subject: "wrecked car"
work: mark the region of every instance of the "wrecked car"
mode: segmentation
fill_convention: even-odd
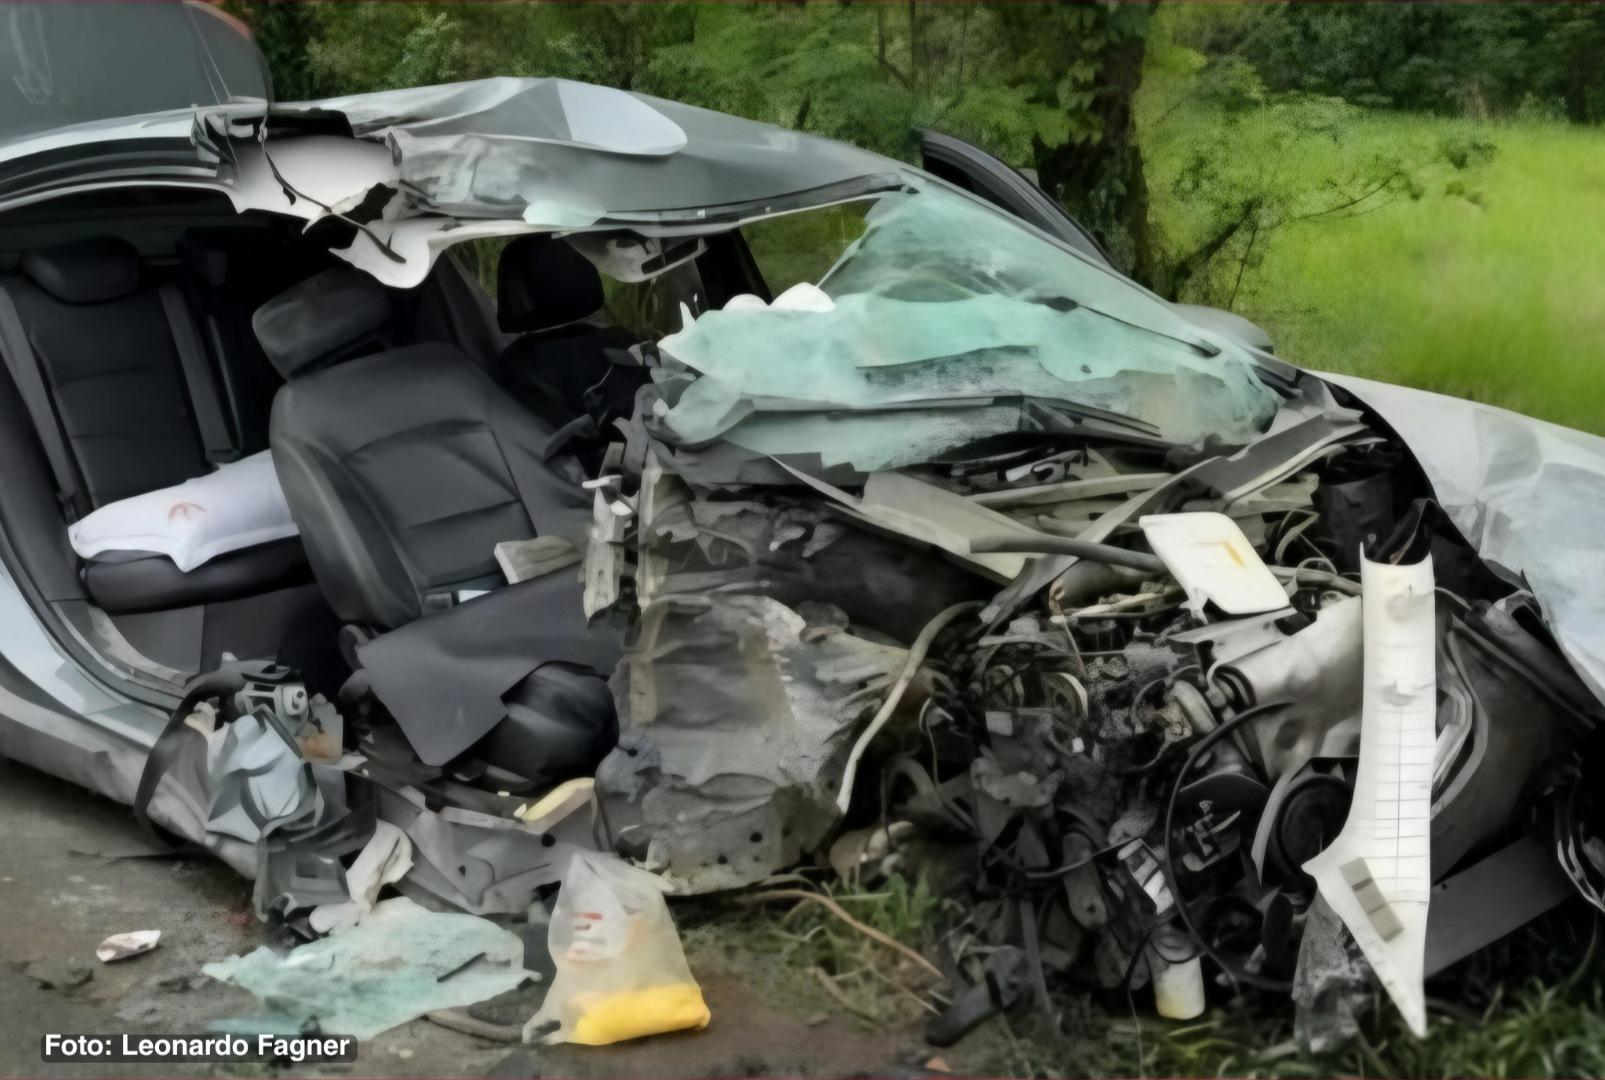
[[[615,851],[685,894],[739,889],[825,857],[854,828],[924,838],[967,913],[939,960],[958,990],[928,1034],[949,1042],[991,1014],[1070,984],[1151,992],[1163,1016],[1197,1016],[1208,997],[1247,987],[1292,995],[1309,1041],[1340,1037],[1373,972],[1414,1031],[1425,1029],[1423,981],[1576,894],[1605,907],[1605,856],[1586,773],[1605,694],[1605,603],[1594,582],[1605,518],[1605,441],[1469,402],[1296,367],[1240,317],[1163,301],[1118,273],[1091,237],[1023,177],[966,143],[924,132],[923,169],[813,136],[628,92],[553,79],[500,79],[284,104],[241,30],[206,5],[48,5],[12,4],[4,12],[0,133],[0,610],[0,752],[132,806],[144,822],[211,850],[254,880],[258,914],[326,930],[386,886],[473,914],[521,917],[583,851]],[[353,858],[399,829],[411,863],[357,884]],[[129,97],[127,64],[185,45]]]

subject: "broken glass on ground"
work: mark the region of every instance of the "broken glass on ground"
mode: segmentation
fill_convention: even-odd
[[[313,1020],[323,1032],[365,1039],[434,1010],[467,1006],[520,986],[528,976],[523,965],[524,947],[520,937],[483,918],[459,913],[433,912],[402,896],[378,902],[357,925],[342,928],[282,955],[265,946],[247,954],[206,964],[204,974],[246,989],[260,997],[270,1014],[298,1027]]]

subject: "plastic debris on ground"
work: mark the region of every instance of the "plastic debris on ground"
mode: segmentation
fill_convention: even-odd
[[[247,954],[207,964],[203,973],[255,993],[272,1014],[297,1025],[314,1019],[323,1032],[366,1039],[431,1011],[471,1005],[520,986],[529,976],[523,965],[524,947],[520,937],[488,920],[466,914],[433,912],[402,896],[377,903],[356,925],[337,928],[326,937],[281,954],[265,946]]]
[[[345,880],[352,899],[334,904],[320,905],[309,914],[309,925],[319,933],[328,933],[338,928],[355,925],[372,910],[382,886],[400,881],[412,867],[413,857],[411,842],[399,828],[387,822],[376,822],[373,836],[345,872]]]
[[[542,1006],[524,1028],[523,1040],[601,1045],[655,1034],[707,1027],[711,1015],[688,963],[664,898],[663,881],[608,854],[584,854],[574,857],[561,886],[550,924],[549,947],[557,971]]]
[[[162,935],[161,930],[142,930],[114,934],[106,938],[96,949],[96,957],[104,963],[112,963],[143,954],[156,948]]]

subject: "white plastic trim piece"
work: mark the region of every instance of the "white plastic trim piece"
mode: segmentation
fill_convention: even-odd
[[[1234,520],[1224,514],[1212,512],[1193,512],[1142,516],[1138,522],[1151,547],[1188,595],[1188,607],[1201,615],[1206,602],[1212,602],[1226,615],[1245,615],[1274,611],[1287,606],[1287,594]]]
[[[1322,895],[1350,931],[1412,1032],[1420,1038],[1426,1034],[1424,959],[1430,886],[1431,789],[1434,763],[1436,702],[1434,577],[1430,557],[1412,565],[1399,566],[1362,560],[1363,686],[1360,753],[1354,795],[1347,821],[1334,843],[1304,865]]]

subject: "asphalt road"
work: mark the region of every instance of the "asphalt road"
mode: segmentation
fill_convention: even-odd
[[[252,1015],[260,1010],[252,995],[202,976],[201,965],[263,944],[268,932],[251,911],[249,883],[209,857],[173,857],[141,833],[127,808],[0,758],[0,1018],[0,1076],[96,1077],[101,1076],[224,1075],[241,1070],[218,1066],[46,1065],[39,1057],[44,1033],[199,1033],[214,1019]],[[715,1018],[708,1031],[601,1048],[526,1048],[459,1034],[420,1019],[383,1034],[362,1047],[358,1063],[282,1073],[321,1076],[838,1076],[885,1073],[924,1056],[909,1034],[881,1033],[775,990],[758,966],[774,959],[704,946],[690,956]],[[97,962],[93,949],[112,932],[161,929],[161,944],[152,952],[111,965]],[[506,1022],[521,1022],[530,1010],[515,1001],[506,1003]]]

